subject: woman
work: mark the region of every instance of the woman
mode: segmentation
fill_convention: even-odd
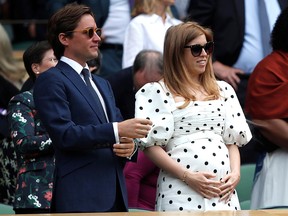
[[[164,77],[161,81],[147,84],[136,93],[136,110],[135,116],[149,119],[154,123],[147,137],[138,140],[140,146],[152,161],[161,168],[158,181],[156,204],[156,210],[160,211],[221,210],[240,210],[239,203],[235,188],[240,178],[240,160],[238,146],[244,146],[251,138],[251,134],[238,100],[232,87],[224,81],[216,81],[212,68],[213,39],[211,31],[200,26],[193,22],[187,22],[169,28],[165,36],[164,49]]]
[[[150,49],[160,51],[162,54],[163,48],[164,37],[167,30],[170,26],[175,25],[181,23],[181,21],[172,17],[171,13],[167,13],[170,11],[170,7],[174,2],[174,0],[136,0],[132,12],[132,16],[134,17],[130,22],[126,30],[125,35],[123,47],[123,56],[122,67],[125,68],[131,66],[136,56],[141,50],[146,49]]]
[[[14,146],[9,136],[7,121],[6,117],[8,104],[11,98],[15,95],[19,93],[19,89],[21,86],[25,78],[26,72],[22,63],[14,58],[13,53],[12,45],[9,37],[3,26],[0,23],[0,180],[0,202],[11,205],[14,199],[13,195],[15,188],[15,179],[17,167],[16,166],[16,159],[14,150]]]
[[[28,77],[26,77],[26,72],[21,61],[18,61],[14,58],[12,45],[9,37],[3,26],[0,23],[0,76],[4,78],[11,83],[18,89],[20,89],[22,85],[24,80]]]
[[[287,182],[288,174],[287,170],[288,156],[288,136],[287,138],[288,130],[288,75],[287,71],[288,65],[288,7],[280,13],[277,19],[271,34],[272,53],[259,62],[249,79],[245,109],[250,116],[262,136],[261,154],[259,156],[256,167],[256,171],[251,199],[251,209],[282,207],[288,207],[288,187]]]
[[[15,146],[18,162],[18,171],[16,188],[14,206],[14,210],[16,214],[40,213],[49,213],[51,203],[53,182],[54,162],[54,153],[52,143],[37,114],[37,110],[35,108],[33,96],[33,89],[30,89],[13,97],[9,103],[8,110],[8,120],[10,128],[11,136]],[[41,41],[32,45],[24,52],[23,57],[24,64],[31,80],[34,82],[39,75],[51,67],[55,66],[57,61],[54,55],[51,47],[47,41]]]

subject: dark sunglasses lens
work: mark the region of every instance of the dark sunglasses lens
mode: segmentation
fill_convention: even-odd
[[[90,39],[91,38],[94,36],[94,29],[92,28],[88,29],[87,28],[87,32]]]
[[[209,42],[205,45],[204,49],[207,54],[211,54],[212,53],[214,49],[214,45],[213,42]]]
[[[94,36],[94,35],[96,31],[96,33],[100,38],[101,36],[101,29],[97,29],[91,28],[87,30],[87,33],[90,39],[91,38]]]
[[[202,51],[202,46],[198,44],[194,45],[192,45],[191,48],[191,52],[194,57],[196,57],[200,55]]]

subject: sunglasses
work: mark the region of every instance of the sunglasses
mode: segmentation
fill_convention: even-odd
[[[90,38],[92,38],[95,34],[96,33],[98,37],[101,37],[102,32],[101,28],[97,28],[89,27],[91,28],[87,28],[83,30],[79,30],[69,31],[66,32],[67,35],[67,33],[80,32],[87,35]]]
[[[209,42],[208,42],[203,46],[199,44],[191,45],[184,46],[184,48],[190,48],[191,52],[191,54],[195,57],[197,57],[201,55],[203,48],[207,54],[208,55],[212,53],[214,49],[214,43],[215,42],[211,41]]]

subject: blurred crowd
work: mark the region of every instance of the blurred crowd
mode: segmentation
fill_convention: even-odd
[[[13,44],[29,40],[36,40],[38,41],[46,39],[46,33],[47,23],[49,18],[53,13],[64,5],[68,3],[74,2],[76,0],[0,0],[0,23],[4,26],[10,37]],[[187,12],[187,6],[190,0],[176,0],[173,11],[175,12],[176,17],[183,20],[186,16]],[[93,1],[85,0],[77,0],[78,3],[81,3],[94,6],[97,6],[97,1]],[[129,0],[131,10],[134,5],[134,0]]]

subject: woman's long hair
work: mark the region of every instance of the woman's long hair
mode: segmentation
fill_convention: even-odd
[[[133,8],[131,14],[132,17],[134,17],[141,14],[154,14],[157,6],[159,4],[159,0],[135,0]],[[173,15],[171,11],[170,7],[167,7],[167,12],[170,16],[174,16]]]

